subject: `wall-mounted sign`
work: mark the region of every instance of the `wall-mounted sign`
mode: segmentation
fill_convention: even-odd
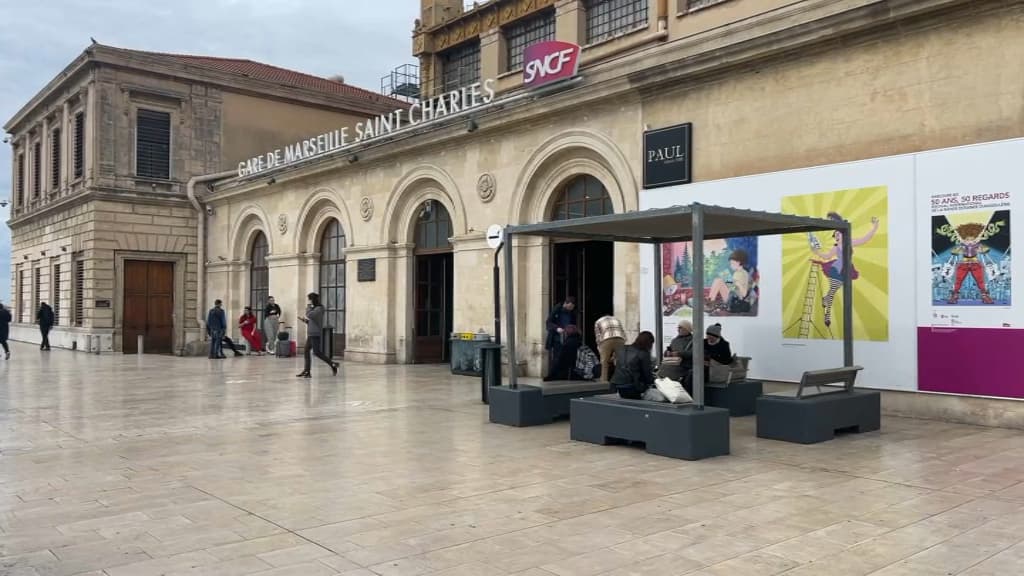
[[[547,41],[528,46],[524,51],[523,85],[527,87],[537,87],[576,76],[578,72],[581,49],[579,45],[561,41]]]
[[[644,132],[644,157],[643,188],[647,189],[688,183],[692,182],[692,123],[687,123],[660,129]]]
[[[107,309],[111,308],[111,300],[105,299],[101,300],[95,300],[94,304],[97,309],[105,308]]]
[[[238,177],[246,177],[338,151],[360,143],[447,117],[453,114],[473,109],[492,102],[495,97],[495,79],[487,79],[453,91],[447,92],[435,97],[413,103],[406,109],[401,109],[356,123],[351,129],[347,126],[312,137],[238,163]]]
[[[367,259],[361,259],[357,261],[357,282],[374,282],[376,279],[376,258],[369,258]]]

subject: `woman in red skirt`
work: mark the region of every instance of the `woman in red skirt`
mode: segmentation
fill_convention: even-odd
[[[252,312],[251,307],[245,307],[243,315],[239,318],[239,324],[242,335],[249,344],[250,353],[254,351],[259,355],[262,355],[261,334],[257,328],[258,322],[256,317]]]

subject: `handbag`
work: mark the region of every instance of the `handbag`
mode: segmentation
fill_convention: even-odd
[[[668,402],[675,404],[683,404],[692,403],[693,399],[685,390],[680,382],[667,378],[659,378],[655,380],[655,388],[665,397]]]

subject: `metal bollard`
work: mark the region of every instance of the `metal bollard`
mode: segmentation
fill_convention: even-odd
[[[137,337],[137,355],[143,355],[144,335],[140,334]]]

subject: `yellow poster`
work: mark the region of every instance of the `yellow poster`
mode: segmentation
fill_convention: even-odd
[[[783,236],[783,338],[791,339],[841,340],[843,332],[844,274],[851,273],[853,278],[853,331],[855,340],[887,341],[889,330],[888,217],[887,187],[881,186],[823,193],[783,197],[782,212],[797,215],[850,221],[852,228],[854,249],[852,266],[843,265],[841,233],[823,232]]]

